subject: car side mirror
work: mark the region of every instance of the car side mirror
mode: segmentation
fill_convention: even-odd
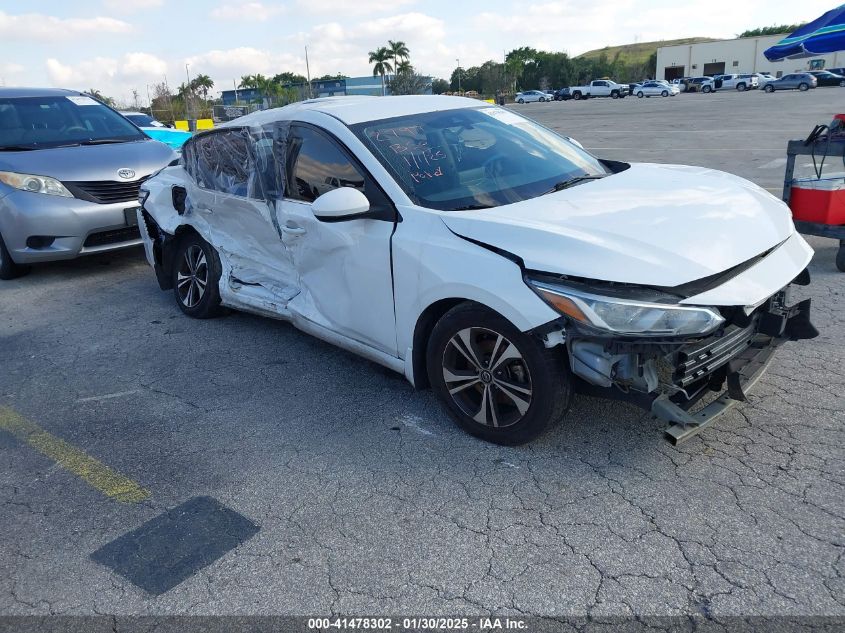
[[[318,197],[312,204],[312,212],[317,219],[325,221],[337,221],[357,219],[370,211],[370,202],[362,192],[352,187],[340,187],[326,192]]]

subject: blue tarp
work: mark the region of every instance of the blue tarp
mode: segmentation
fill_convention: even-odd
[[[845,50],[845,3],[837,8],[830,10],[817,19],[803,26],[764,52],[765,57],[770,61],[776,61],[786,58],[802,58]]]
[[[165,143],[175,150],[179,150],[186,141],[193,135],[189,132],[168,128],[145,127],[141,129],[150,137],[161,142]]]

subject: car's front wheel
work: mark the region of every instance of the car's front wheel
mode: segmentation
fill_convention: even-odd
[[[636,96],[639,98],[643,98],[644,97],[644,93],[642,91],[638,91]]]
[[[14,262],[0,234],[0,280],[10,280],[19,277],[28,273],[30,269],[28,266],[19,265]]]
[[[528,334],[522,333],[500,315],[472,302],[467,302],[454,307],[438,321],[428,342],[427,359],[429,378],[434,390],[458,425],[470,434],[498,444],[517,445],[534,439],[563,417],[571,401],[572,385],[568,367],[563,357]]]
[[[713,89],[709,86],[705,86],[702,88],[702,92],[705,93],[710,93],[712,90]]]
[[[664,89],[661,93],[662,98],[663,97],[667,97],[669,96],[669,92],[665,90]]]
[[[524,104],[524,100],[525,99],[521,98],[516,101],[520,104]]]
[[[775,89],[774,86],[770,85],[766,85],[763,90],[767,93],[773,93]]]
[[[741,83],[736,86],[737,91],[739,91],[741,92],[746,90],[746,85],[745,83]]]
[[[222,311],[220,303],[219,284],[222,269],[218,254],[211,245],[194,233],[190,233],[182,239],[177,250],[173,268],[173,285],[176,301],[182,311],[190,317],[202,319],[218,316]]]

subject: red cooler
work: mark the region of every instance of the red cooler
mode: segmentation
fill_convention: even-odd
[[[792,181],[789,203],[794,220],[831,225],[845,225],[845,175],[833,177],[826,177],[822,179],[796,179]]]

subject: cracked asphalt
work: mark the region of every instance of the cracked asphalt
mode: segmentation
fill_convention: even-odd
[[[565,422],[528,447],[508,448],[487,445],[458,431],[428,392],[414,392],[402,377],[277,322],[240,313],[205,322],[184,318],[169,293],[160,292],[140,250],[38,267],[27,277],[0,285],[0,402],[150,490],[150,499],[136,504],[114,502],[12,436],[0,430],[0,615],[97,614],[459,614],[566,615],[845,616],[845,417],[843,413],[845,276],[834,269],[835,241],[809,237],[816,254],[811,266],[813,284],[798,294],[813,297],[818,339],[784,346],[751,398],[677,449],[662,440],[662,424],[626,404],[580,397]],[[782,181],[786,140],[801,137],[841,108],[843,91],[829,87],[811,93],[684,95],[671,99],[612,100],[524,105],[519,110],[578,139],[600,157],[697,164],[735,172],[775,191]],[[153,596],[90,559],[90,553],[171,508],[200,495],[210,496],[261,526],[256,535],[163,595]]]

